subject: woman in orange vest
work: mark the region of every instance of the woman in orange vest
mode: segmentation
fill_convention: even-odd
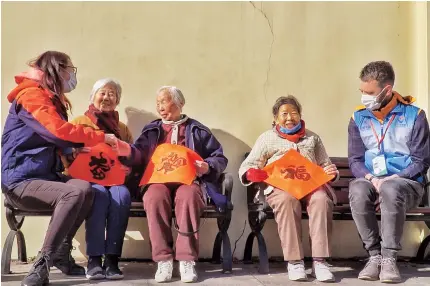
[[[273,210],[277,224],[285,260],[288,261],[288,271],[289,279],[295,281],[307,280],[303,260],[304,256],[301,236],[302,232],[301,225],[302,205],[306,206],[309,217],[310,236],[312,241],[313,273],[319,281],[328,282],[334,281],[334,277],[325,261],[330,255],[329,243],[331,235],[333,202],[324,188],[320,188],[299,200],[284,190],[278,189],[268,185],[264,190],[267,202]],[[298,151],[306,158],[317,165],[323,167],[326,174],[338,176],[336,165],[332,164],[318,135],[305,128],[305,123],[301,118],[301,105],[294,96],[279,97],[272,108],[274,119],[273,128],[265,132],[258,138],[249,155],[242,164],[239,170],[240,179],[243,185],[247,186],[253,183],[260,183],[268,178],[268,174],[262,168],[266,165],[279,160],[290,148]]]
[[[204,160],[193,160],[197,177],[192,185],[173,183],[156,183],[146,186],[143,198],[143,204],[147,213],[153,260],[159,265],[155,277],[156,282],[167,282],[171,280],[173,268],[173,258],[179,259],[181,282],[195,282],[197,278],[194,261],[198,259],[199,246],[198,231],[200,224],[200,218],[208,197],[220,208],[224,207],[227,202],[227,198],[216,191],[219,189],[218,180],[225,169],[228,161],[223,152],[222,146],[211,132],[209,128],[182,113],[182,109],[185,103],[185,99],[182,93],[178,88],[171,86],[166,86],[159,89],[157,97],[157,110],[161,118],[152,122],[144,127],[141,135],[131,147],[122,154],[126,157],[122,162],[131,166],[143,166],[147,168],[157,147],[164,143],[182,145],[192,150]],[[169,156],[170,152],[162,159],[168,163],[153,171],[169,172],[185,163],[184,158],[173,157]],[[173,250],[173,237],[171,229],[173,205],[175,209],[176,218],[179,230],[176,241],[175,254]]]

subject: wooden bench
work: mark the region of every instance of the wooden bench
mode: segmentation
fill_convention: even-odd
[[[231,175],[225,173],[220,177],[221,187],[220,192],[227,196],[228,203],[226,209],[221,212],[213,204],[208,204],[205,209],[202,218],[216,218],[219,231],[215,239],[213,247],[212,260],[213,263],[222,263],[222,269],[223,273],[231,273],[232,269],[232,256],[230,239],[227,232],[230,225],[233,207],[231,200],[233,185],[233,179]],[[12,248],[16,236],[17,239],[18,253],[18,261],[26,263],[27,261],[26,245],[24,236],[21,230],[25,217],[44,216],[51,216],[53,211],[25,211],[14,208],[5,200],[6,217],[10,230],[3,247],[2,256],[1,274],[7,274],[11,273],[10,269]],[[146,217],[146,214],[140,201],[134,201],[131,206],[130,217]],[[221,260],[221,249],[223,256]]]
[[[274,215],[273,211],[267,204],[263,196],[259,196],[259,202],[255,204],[254,199],[258,191],[258,186],[255,183],[247,188],[248,218],[250,226],[252,231],[249,235],[246,242],[244,253],[244,263],[252,263],[252,250],[255,237],[258,243],[259,257],[259,271],[262,273],[268,273],[269,267],[268,255],[265,241],[261,232],[267,219],[274,219]],[[348,191],[350,181],[354,179],[349,167],[347,158],[336,157],[331,159],[338,169],[340,174],[340,180],[332,185],[337,198],[337,203],[334,208],[333,217],[334,220],[353,220],[349,204]],[[426,184],[425,193],[422,202],[419,207],[409,211],[406,216],[406,221],[424,221],[430,229],[430,197],[429,184]],[[418,250],[414,260],[418,262],[430,258],[430,256],[425,257],[426,250],[430,242],[430,234],[422,242]],[[306,220],[308,217],[307,213],[304,210],[301,217]],[[377,218],[380,219],[380,213]]]

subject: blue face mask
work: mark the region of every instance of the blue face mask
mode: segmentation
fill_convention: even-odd
[[[69,72],[69,80],[64,80],[63,78],[63,86],[64,90],[62,90],[66,93],[70,92],[75,89],[77,85],[77,81],[76,74],[73,72]]]
[[[280,127],[280,131],[285,134],[288,134],[289,135],[297,133],[302,127],[301,120],[297,125],[290,129],[286,127],[278,126]]]

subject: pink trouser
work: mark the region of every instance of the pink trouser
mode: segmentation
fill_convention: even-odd
[[[312,255],[315,258],[325,258],[330,256],[330,244],[332,229],[332,222],[333,202],[327,194],[324,189],[319,189],[300,200],[298,200],[287,192],[275,188],[267,197],[267,202],[273,210],[278,227],[284,258],[287,261],[300,260],[304,258],[302,242],[302,226],[301,222],[302,212],[302,204],[306,207],[309,217],[309,231]]]
[[[172,228],[172,210],[174,205],[177,223],[180,231],[184,233],[194,232],[199,229],[200,218],[205,206],[202,192],[199,186],[195,184],[191,185],[165,184],[154,184],[149,186],[143,197],[143,205],[147,215],[149,229],[149,233],[152,249],[152,257],[155,262],[176,259],[180,261],[192,261],[198,259],[199,248],[198,233],[190,235],[178,234],[175,247],[175,256],[174,258]]]

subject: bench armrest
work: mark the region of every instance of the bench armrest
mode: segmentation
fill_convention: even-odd
[[[227,173],[222,173],[219,179],[221,183],[221,190],[222,194],[226,196],[227,198],[228,207],[232,209],[233,207],[231,202],[233,187],[233,178],[231,174]]]

